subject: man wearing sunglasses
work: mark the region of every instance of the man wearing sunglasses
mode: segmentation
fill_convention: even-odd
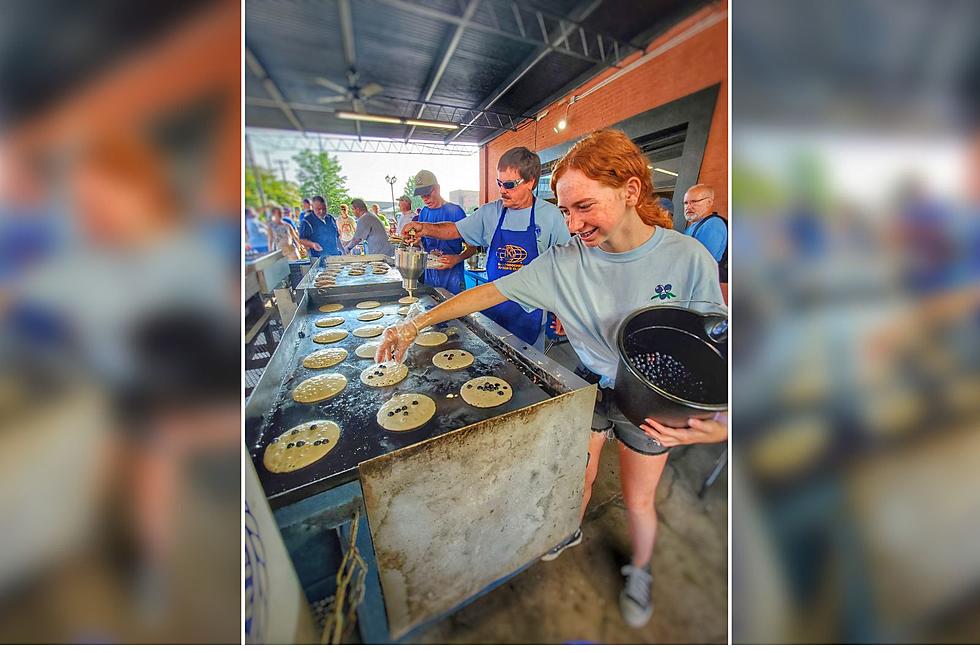
[[[418,230],[419,235],[442,238],[461,237],[468,245],[487,247],[487,279],[492,282],[525,266],[551,246],[569,243],[571,237],[562,214],[555,206],[533,195],[542,169],[538,155],[524,147],[516,147],[504,153],[497,164],[497,185],[501,198],[482,206],[470,215],[452,223],[408,223],[402,232],[407,239],[412,228]],[[546,317],[541,310],[508,301],[482,312],[500,325],[538,349],[543,349]]]

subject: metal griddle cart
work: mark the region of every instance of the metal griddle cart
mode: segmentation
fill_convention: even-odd
[[[577,528],[595,388],[479,314],[435,326],[449,338],[437,347],[412,346],[406,359],[408,378],[389,388],[369,388],[360,381],[360,372],[374,362],[354,355],[357,346],[381,339],[350,336],[329,346],[312,343],[317,318],[329,316],[343,317],[345,330],[373,324],[387,326],[400,320],[398,299],[405,295],[396,269],[385,275],[338,276],[335,287],[315,288],[314,277],[324,263],[382,258],[345,256],[324,258],[297,287],[305,293],[279,347],[246,405],[245,443],[314,614],[336,590],[336,571],[353,557],[347,549],[356,522],[355,549],[366,570],[357,588],[344,588],[358,597],[357,623],[363,643],[401,641],[423,625],[452,612],[528,566]],[[340,442],[325,457],[305,468],[283,474],[270,473],[261,462],[267,444],[281,432],[312,419],[330,419],[341,425]],[[383,430],[376,422],[376,410],[394,394],[419,391],[436,400],[437,414],[419,429],[397,433]],[[513,398],[502,406],[482,410],[468,405],[458,395],[464,381],[482,375],[496,375],[513,386]],[[298,404],[289,393],[301,380],[322,372],[342,372],[349,381],[344,391],[323,403]],[[443,371],[430,363],[437,351],[462,348],[472,352],[476,363],[463,371]],[[324,371],[303,368],[303,357],[325,346],[346,348],[348,359]],[[379,301],[385,317],[373,322],[358,321],[356,303],[368,300]],[[416,294],[426,309],[453,296],[445,290],[422,286]],[[342,303],[343,310],[323,314],[320,305]]]

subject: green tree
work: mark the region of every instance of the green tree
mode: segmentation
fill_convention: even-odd
[[[415,185],[414,175],[409,177],[404,188],[404,194],[410,198],[412,202],[412,209],[413,211],[423,206],[423,203],[420,197],[414,195]]]
[[[257,209],[261,209],[263,205],[262,197],[259,192],[256,173],[261,183],[266,205],[287,206],[293,207],[299,204],[300,191],[296,184],[279,179],[272,171],[259,167],[255,168],[247,167],[245,171],[245,205]]]
[[[316,153],[309,150],[304,150],[292,157],[299,168],[297,175],[303,197],[324,196],[328,201],[331,212],[336,215],[339,205],[343,203],[350,204],[350,199],[346,178],[342,173],[341,165],[336,158],[325,152]]]

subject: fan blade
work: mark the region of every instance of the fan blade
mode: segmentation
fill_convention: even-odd
[[[322,104],[326,104],[339,102],[347,100],[348,98],[346,94],[342,95],[324,96],[317,99],[317,103]]]
[[[368,98],[379,93],[383,91],[383,87],[379,84],[375,83],[370,83],[360,89],[360,94],[362,98]]]
[[[349,90],[347,88],[330,80],[323,77],[316,77],[314,81],[319,84],[337,92],[346,94]]]

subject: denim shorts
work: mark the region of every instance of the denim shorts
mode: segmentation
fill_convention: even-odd
[[[659,455],[667,452],[669,448],[664,447],[638,427],[630,422],[619,410],[614,401],[612,389],[599,387],[597,393],[591,427],[592,431],[602,433],[610,440],[614,438],[619,439],[626,447],[645,455]],[[575,370],[575,374],[590,383],[598,384],[601,377],[583,366],[578,366]]]

